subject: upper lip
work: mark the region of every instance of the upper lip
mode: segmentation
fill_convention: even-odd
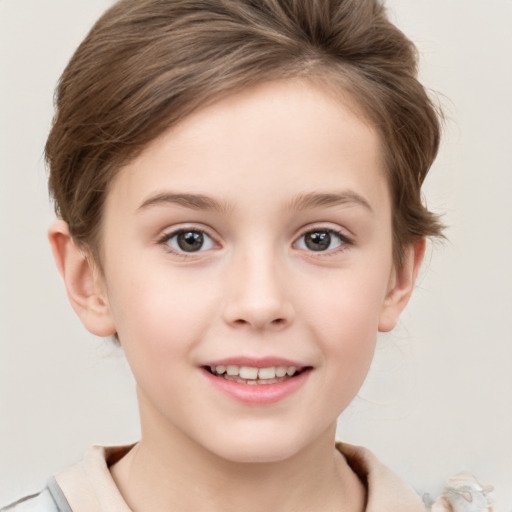
[[[307,366],[301,362],[279,357],[270,357],[256,358],[241,356],[236,357],[230,357],[206,362],[200,365],[204,367],[208,366],[212,367],[221,366],[243,366],[259,368],[277,367],[281,366],[286,367],[292,367],[303,368]]]

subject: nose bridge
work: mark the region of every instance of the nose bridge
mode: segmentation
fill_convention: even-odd
[[[225,318],[229,323],[239,325],[248,325],[258,329],[282,327],[290,322],[293,316],[293,309],[289,297],[285,278],[285,266],[282,259],[272,244],[265,244],[249,244],[235,253],[229,271],[228,286],[226,291]]]

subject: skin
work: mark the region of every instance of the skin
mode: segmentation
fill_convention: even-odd
[[[392,256],[391,206],[377,131],[358,113],[356,106],[310,84],[296,80],[267,83],[233,95],[195,113],[148,146],[146,151],[119,172],[108,191],[102,229],[102,271],[75,246],[63,221],[50,228],[50,240],[73,307],[89,331],[102,336],[118,334],[136,380],[142,427],[142,441],[110,471],[133,511],[192,510],[363,511],[364,487],[334,447],[336,419],[354,397],[368,372],[379,331],[391,331],[410,296],[423,253],[423,240],[407,249],[404,266],[396,270]],[[310,369],[300,388],[272,404],[244,403],[215,389],[201,367],[207,362],[240,357],[277,357],[295,361]],[[204,244],[196,253],[183,250],[175,233],[180,229],[204,233]],[[321,251],[310,249],[312,233],[331,240]]]

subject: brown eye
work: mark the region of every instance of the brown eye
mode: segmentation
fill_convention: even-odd
[[[170,247],[177,252],[183,252],[190,253],[202,251],[213,248],[215,246],[215,242],[205,233],[199,230],[180,230],[166,237],[165,243]]]
[[[305,243],[307,247],[311,250],[316,251],[323,251],[328,249],[331,244],[331,234],[327,232],[313,232],[305,235]]]
[[[183,232],[177,235],[177,243],[181,250],[188,252],[194,252],[199,251],[202,247],[204,242],[204,238],[202,233],[193,231]]]
[[[324,229],[318,229],[306,233],[300,237],[296,244],[298,248],[311,251],[318,252],[326,251],[335,249],[350,241],[345,236],[332,230]]]

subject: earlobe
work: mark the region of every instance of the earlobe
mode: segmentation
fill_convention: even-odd
[[[401,313],[406,306],[411,296],[423,258],[425,250],[425,239],[423,238],[408,247],[405,251],[404,262],[402,267],[393,271],[388,292],[386,296],[380,316],[378,330],[381,332],[390,332],[395,326]]]
[[[111,314],[103,280],[98,269],[92,260],[75,243],[69,232],[69,227],[65,221],[57,221],[49,228],[48,236],[57,267],[64,281],[70,303],[85,327],[92,333],[104,337],[115,335],[116,331]]]

